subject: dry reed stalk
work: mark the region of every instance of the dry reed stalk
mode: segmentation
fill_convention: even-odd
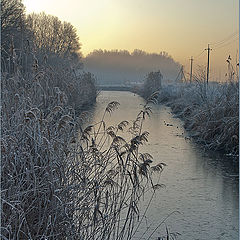
[[[119,135],[119,131],[128,130],[128,121],[122,121],[117,126],[107,127],[103,118],[99,124],[87,127],[83,131],[73,108],[68,105],[69,92],[63,90],[67,83],[63,83],[64,77],[57,74],[49,68],[45,69],[35,66],[35,70],[25,78],[18,72],[2,75],[2,117],[1,146],[2,150],[1,175],[2,199],[1,203],[2,215],[1,223],[2,227],[1,234],[1,239],[121,239],[130,239],[134,233],[133,229],[140,213],[138,206],[139,200],[147,188],[157,189],[151,179],[151,171],[161,172],[165,164],[161,163],[152,167],[151,155],[140,153],[140,147],[147,141],[148,133],[143,131],[143,122],[151,110],[147,103],[130,129],[130,140],[125,140]],[[110,113],[115,109],[118,103],[109,103],[103,115]]]
[[[159,102],[162,102],[170,106],[175,114],[184,120],[185,124],[184,125],[187,130],[189,130],[196,141],[204,144],[208,148],[214,150],[218,150],[233,154],[233,155],[238,156],[239,152],[238,144],[239,136],[239,127],[238,123],[239,119],[239,95],[238,82],[234,82],[213,84],[209,83],[207,90],[204,86],[204,82],[200,81],[196,84],[187,84],[169,88],[168,86],[160,91],[159,98]]]

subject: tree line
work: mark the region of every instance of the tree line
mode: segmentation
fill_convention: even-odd
[[[84,64],[84,68],[88,71],[92,72],[97,78],[98,84],[112,84],[117,85],[128,84],[132,84],[135,82],[141,82],[149,72],[158,71],[160,70],[163,76],[163,82],[172,81],[176,78],[177,73],[180,68],[180,64],[173,59],[167,52],[153,53],[148,53],[142,50],[136,49],[132,52],[125,50],[103,50],[95,50],[86,56],[83,60]]]
[[[87,73],[77,74],[78,70],[82,68],[81,49],[81,45],[76,29],[71,23],[62,21],[55,16],[49,15],[43,12],[38,14],[34,13],[27,15],[25,12],[25,8],[21,0],[1,0],[1,10],[2,14],[1,21],[2,34],[1,53],[1,70],[3,75],[9,77],[20,73],[24,78],[33,79],[34,74],[39,71],[51,72],[51,75],[55,80],[51,82],[49,87],[59,87],[68,97],[68,103],[72,105],[75,109],[79,110],[85,106],[94,102],[96,97],[95,80],[93,74]],[[82,93],[87,93],[88,95]]]
[[[27,55],[30,59],[30,54],[31,55],[40,61],[46,60],[47,57],[55,55],[55,57],[61,58],[66,57],[72,60],[80,61],[81,54],[79,51],[81,45],[75,29],[69,22],[63,22],[54,16],[48,15],[43,12],[39,14],[33,13],[29,15],[26,15],[24,6],[20,0],[1,0],[1,18],[2,40],[1,44],[2,58],[2,65],[3,71],[14,70],[9,68],[9,67],[13,61],[17,61],[17,63],[21,65],[22,71],[27,70],[26,61]],[[29,59],[28,65],[32,62]]]

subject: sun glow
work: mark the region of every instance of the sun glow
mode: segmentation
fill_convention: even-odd
[[[141,49],[148,52],[157,52],[166,51],[176,60],[189,68],[189,58],[197,55],[206,48],[208,43],[217,42],[225,38],[238,29],[238,3],[227,0],[213,0],[209,2],[208,0],[197,1],[187,0],[180,1],[176,0],[167,1],[159,0],[122,0],[120,1],[112,0],[22,0],[26,8],[26,13],[39,12],[43,11],[47,14],[57,16],[60,20],[70,22],[77,30],[82,46],[81,52],[85,55],[96,49],[125,49],[131,51],[135,49]],[[224,48],[211,52],[211,67],[225,67],[226,57],[230,54],[235,56],[238,46],[237,41]],[[194,65],[204,65],[207,57],[203,55],[194,61]],[[217,14],[211,14],[214,10]],[[208,4],[209,8],[204,7]]]
[[[44,7],[45,6],[41,3],[45,1],[43,0],[44,1],[31,0],[23,0],[23,4],[27,7],[26,8],[27,13],[36,12],[38,12],[45,11]]]

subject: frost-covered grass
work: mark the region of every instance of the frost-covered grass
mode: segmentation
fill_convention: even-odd
[[[239,149],[239,89],[238,82],[231,81],[224,83],[213,83],[211,82],[207,85],[200,81],[190,84],[182,84],[163,86],[159,94],[159,102],[164,103],[171,107],[175,114],[184,120],[185,128],[190,131],[196,141],[204,144],[208,148],[214,150],[219,150],[238,155]]]
[[[76,78],[66,71],[56,72],[52,69],[36,67],[32,72],[24,76],[16,69],[15,74],[2,73],[1,156],[1,239],[130,239],[136,231],[136,221],[140,214],[138,206],[139,201],[144,192],[150,188],[153,192],[162,185],[152,183],[151,172],[161,172],[163,168],[163,163],[152,166],[152,155],[140,152],[140,146],[147,141],[148,133],[143,131],[143,121],[150,111],[150,107],[147,103],[131,126],[128,121],[123,121],[115,126],[106,126],[104,116],[110,113],[118,107],[118,102],[109,103],[100,122],[82,129],[83,112],[77,117],[74,109],[81,104],[85,96],[90,96],[88,87],[90,75],[83,75],[80,80]],[[128,141],[122,138],[120,132],[126,130],[130,131]]]

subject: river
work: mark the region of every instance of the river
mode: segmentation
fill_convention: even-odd
[[[188,134],[184,130],[182,121],[173,115],[170,108],[162,105],[154,105],[151,117],[144,122],[144,129],[150,133],[148,142],[144,149],[154,157],[156,163],[163,162],[167,165],[161,175],[160,182],[166,186],[157,191],[152,200],[151,204],[146,213],[146,217],[136,233],[133,239],[157,239],[166,233],[166,225],[170,232],[178,234],[177,239],[188,240],[238,240],[239,218],[239,201],[238,180],[236,166],[233,169],[230,157],[205,151],[188,138]],[[114,101],[118,101],[120,105],[119,109],[105,119],[108,125],[113,125],[125,120],[134,120],[144,101],[141,97],[129,92],[113,92],[104,91],[99,94],[92,118],[95,123],[102,117],[103,111],[109,102]],[[141,209],[145,209],[147,205],[147,200],[151,198],[150,194],[141,205]],[[158,227],[162,220],[169,216],[165,222]]]

